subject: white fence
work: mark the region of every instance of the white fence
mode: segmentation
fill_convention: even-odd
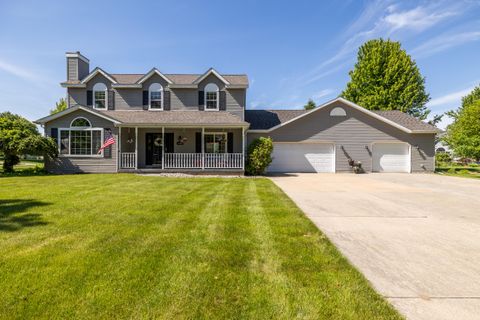
[[[136,166],[136,153],[134,152],[131,152],[127,153],[121,153],[121,160],[120,164],[121,168],[130,169],[134,169]]]
[[[164,153],[164,164],[163,168],[168,169],[203,169],[201,168],[210,169],[243,169],[243,153],[206,154],[196,153]],[[136,155],[134,151],[133,153],[121,153],[121,168],[126,169],[136,168]]]

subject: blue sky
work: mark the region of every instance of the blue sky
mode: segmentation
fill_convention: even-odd
[[[68,1],[0,1],[0,111],[12,111],[33,120],[45,116],[59,98],[66,94],[59,84],[66,76],[64,51],[80,51],[90,59],[91,69],[98,65],[110,73],[143,73],[155,66],[164,73],[202,73],[212,66],[222,73],[244,73],[249,74],[248,109],[276,108],[288,109],[299,108],[310,98],[320,103],[336,97],[349,81],[348,72],[354,64],[358,47],[366,40],[381,37],[398,40],[415,60],[426,79],[426,87],[432,98],[428,105],[434,114],[455,108],[459,105],[461,97],[480,83],[480,1],[336,1],[132,1],[124,4],[119,1],[84,1],[75,3]]]

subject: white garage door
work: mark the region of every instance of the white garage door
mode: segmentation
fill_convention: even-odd
[[[272,156],[273,160],[268,168],[268,172],[335,172],[334,155],[334,148],[333,144],[323,143],[274,143],[274,148]]]
[[[375,143],[373,146],[373,171],[378,172],[410,172],[410,161],[409,148],[408,144],[404,143]]]

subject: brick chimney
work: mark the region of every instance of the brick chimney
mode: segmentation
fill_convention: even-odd
[[[81,80],[86,77],[89,73],[89,59],[84,56],[78,51],[74,52],[66,52],[67,72],[67,80]]]

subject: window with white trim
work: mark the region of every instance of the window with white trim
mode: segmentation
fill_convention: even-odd
[[[204,135],[205,153],[226,153],[227,151],[227,133],[205,133]]]
[[[158,110],[163,110],[163,87],[158,83],[152,83],[149,88],[149,109]]]
[[[103,83],[96,83],[93,87],[93,107],[96,109],[107,109],[107,86]]]
[[[58,142],[59,144],[59,150],[60,154],[68,156],[98,156],[97,154],[102,144],[103,128],[92,128],[90,122],[86,119],[82,117],[77,117],[71,123],[70,128],[59,128],[59,134],[60,138]]]
[[[219,89],[217,85],[213,83],[210,83],[205,86],[204,92],[205,90],[205,110],[219,110]]]

